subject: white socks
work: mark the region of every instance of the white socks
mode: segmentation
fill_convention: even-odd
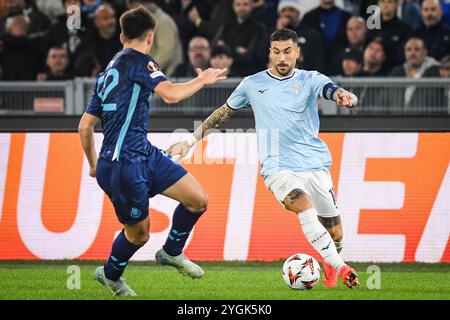
[[[316,209],[312,208],[302,212],[298,214],[302,229],[305,236],[308,241],[314,248],[322,257],[325,261],[328,264],[338,271],[341,267],[345,265],[344,261],[340,257],[338,253],[334,242],[329,233],[326,229],[319,221],[317,217],[317,213]]]
[[[340,254],[341,250],[342,252],[343,246],[343,242],[342,240],[340,241],[334,241],[337,252]]]

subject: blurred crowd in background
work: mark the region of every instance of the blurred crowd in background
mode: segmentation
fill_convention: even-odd
[[[125,10],[142,5],[148,8],[153,14],[157,24],[151,56],[156,60],[162,70],[170,77],[194,77],[196,68],[204,69],[210,66],[229,69],[229,77],[243,77],[268,68],[268,51],[270,35],[275,29],[288,28],[297,31],[302,52],[297,67],[308,70],[316,70],[331,76],[339,75],[347,77],[406,77],[413,78],[450,76],[450,1],[442,0],[371,0],[195,0],[0,0],[0,80],[65,80],[77,77],[96,77],[105,67],[122,46],[119,40],[120,28],[118,19]],[[75,14],[71,6],[79,6],[81,15],[80,29],[67,28],[68,12]],[[378,6],[379,10],[373,11],[372,5]]]

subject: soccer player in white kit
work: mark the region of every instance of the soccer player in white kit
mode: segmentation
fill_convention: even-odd
[[[318,136],[320,126],[317,103],[319,98],[334,100],[339,106],[356,107],[358,99],[355,95],[335,85],[329,78],[318,72],[301,70],[294,68],[300,53],[297,34],[290,29],[282,29],[274,32],[271,36],[270,59],[271,65],[269,69],[244,78],[228,99],[226,103],[209,116],[188,140],[173,145],[166,151],[173,157],[183,158],[194,144],[208,134],[208,129],[219,127],[227,121],[232,113],[239,109],[251,106],[254,113],[258,143],[258,152],[261,163],[261,174],[268,188],[286,209],[298,215],[303,232],[308,241],[324,259],[324,284],[329,287],[336,287],[338,275],[347,287],[352,288],[359,285],[358,273],[343,261],[339,255],[343,245],[343,234],[340,215],[333,190],[333,184],[330,174],[331,156],[327,146]]]

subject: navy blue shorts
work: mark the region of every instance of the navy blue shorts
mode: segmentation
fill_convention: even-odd
[[[113,203],[118,220],[123,224],[134,224],[145,219],[148,215],[149,202],[149,198],[161,193],[181,179],[187,172],[181,165],[175,162],[162,151],[155,147],[152,147],[148,160],[136,163],[130,163],[111,161],[104,159],[99,159],[96,170],[96,177],[99,185],[109,197]]]

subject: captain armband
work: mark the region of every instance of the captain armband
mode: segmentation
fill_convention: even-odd
[[[333,100],[334,94],[340,88],[339,86],[335,84],[330,82],[323,87],[323,97],[328,100]]]

